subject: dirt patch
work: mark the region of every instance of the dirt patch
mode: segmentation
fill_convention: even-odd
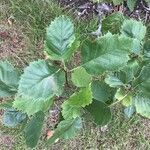
[[[1,22],[0,27],[0,59],[12,61],[12,63],[16,65],[17,67],[22,68],[28,64],[29,62],[34,60],[38,58],[44,58],[42,50],[43,48],[43,41],[39,42],[35,46],[31,43],[29,38],[24,34],[23,33],[24,28],[23,28],[15,23],[13,23],[8,20],[6,21]]]
[[[12,150],[13,150],[13,146],[14,142],[13,137],[8,135],[0,135],[0,145],[2,149],[1,150],[7,150],[5,149]],[[2,147],[3,147],[4,148],[2,148]]]

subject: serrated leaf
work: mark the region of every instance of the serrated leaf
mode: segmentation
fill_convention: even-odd
[[[128,106],[128,107],[124,109],[124,113],[126,117],[131,118],[135,111],[135,107],[132,105]]]
[[[86,70],[89,74],[91,74],[98,75],[103,73],[106,71],[113,71],[117,70],[122,67],[125,66],[129,59],[129,56],[128,56],[133,46],[133,40],[125,36],[113,35],[110,33],[109,33],[93,42],[88,40],[84,42],[81,49],[82,61],[82,65]]]
[[[139,85],[138,86],[138,89],[144,93],[150,95],[149,93],[150,89],[150,64],[146,64],[148,65],[145,65],[142,69],[140,74],[139,77],[138,77],[136,82],[137,82],[135,86]]]
[[[132,81],[138,76],[140,67],[139,66],[138,62],[135,60],[132,60],[128,61],[127,65],[121,69],[121,70],[116,73],[116,77],[122,82],[125,84],[128,84]]]
[[[7,108],[9,109],[6,109],[3,115],[2,121],[5,126],[14,128],[15,127],[21,123],[25,118],[26,120],[27,115],[26,117],[26,114],[15,110],[16,109],[11,108]]]
[[[38,111],[42,111],[44,112],[48,110],[49,108],[53,103],[53,98],[43,99],[34,99],[27,97],[16,97],[15,101],[13,103],[13,107],[16,108],[18,109],[16,110],[20,110],[28,114],[28,116],[30,116],[38,112]]]
[[[24,73],[21,77],[21,79],[19,83],[19,89],[18,94],[22,96],[29,97],[36,99],[45,99],[53,97],[55,95],[59,96],[62,92],[63,86],[65,81],[65,77],[64,72],[63,72],[57,68],[49,65],[45,60],[40,60],[33,62],[26,68],[25,67]]]
[[[78,40],[76,40],[72,43],[71,47],[69,47],[67,51],[66,50],[66,54],[65,52],[62,56],[58,55],[55,53],[49,50],[48,46],[45,44],[45,49],[46,55],[49,59],[54,60],[63,61],[61,60],[67,61],[71,59],[71,57],[76,50],[77,52],[78,47],[79,49],[80,43]]]
[[[122,106],[123,105],[127,107],[131,105],[132,105],[133,102],[132,99],[133,101],[131,93],[127,93],[124,89],[120,88],[119,88],[116,93],[115,96],[115,97],[117,100],[122,102]]]
[[[64,59],[64,55],[66,58],[66,54],[67,56],[71,56],[68,54],[72,51],[71,48],[72,45],[75,40],[74,27],[73,23],[72,23],[68,17],[64,16],[59,16],[61,17],[56,18],[49,26],[47,29],[46,36],[46,41],[45,43],[47,48],[46,49],[47,53],[52,56],[51,58],[55,60],[59,60]]]
[[[45,111],[50,104],[52,104],[52,97],[55,95],[59,96],[62,93],[65,80],[65,76],[64,72],[63,72],[57,68],[54,67],[49,65],[46,61],[42,60],[40,60],[38,61],[32,62],[25,70],[23,76],[22,74],[21,79],[19,85],[18,97],[15,99],[14,104],[13,106],[19,110],[21,110],[31,115],[39,111]]]
[[[118,101],[122,101],[122,104],[127,107],[131,105],[132,105],[132,97],[131,93],[126,94],[128,93],[123,89],[119,88],[116,93],[115,96],[115,97]]]
[[[72,138],[76,135],[78,134],[82,127],[82,122],[81,118],[75,118],[77,119],[72,119],[64,120],[60,122],[57,128],[54,132],[53,136],[48,140],[46,144],[49,145],[53,144],[54,143],[56,139],[60,138],[64,139],[68,139]]]
[[[44,116],[45,116],[43,112],[39,112],[35,114],[31,119],[27,125],[24,131],[25,131],[25,138],[27,146],[31,148],[34,148],[37,144],[41,134],[42,128],[44,121]]]
[[[69,101],[68,100],[66,101],[62,104],[62,111],[61,112],[64,119],[73,119],[74,117],[74,119],[80,116],[81,114],[81,107],[78,107],[70,105]]]
[[[133,11],[137,2],[137,0],[127,0],[127,5],[131,12],[132,11]]]
[[[116,12],[118,13],[113,13],[105,18],[104,20],[103,18],[102,25],[102,31],[103,33],[107,33],[109,31],[114,34],[118,34],[119,33],[124,20],[124,17],[122,13]]]
[[[142,23],[142,22],[130,19],[131,20],[125,20],[122,26],[122,31],[121,29],[122,34],[123,34],[129,37],[134,38],[135,38],[141,41],[143,39],[144,39],[146,32],[146,28]]]
[[[18,71],[14,69],[14,68],[11,64],[6,61],[2,62],[4,61],[0,61],[0,97],[6,97],[10,96],[15,95],[15,94],[17,90],[18,84],[19,78],[20,80],[20,75]]]
[[[150,120],[150,98],[146,95],[142,93],[137,94],[134,98],[134,104],[136,108],[136,112],[145,117],[149,118]]]
[[[92,104],[92,97],[91,86],[87,86],[89,87],[83,88],[78,92],[77,92],[70,96],[70,98],[68,100],[70,105],[78,107],[84,107],[90,104],[91,102]]]
[[[112,90],[105,82],[101,81],[93,81],[91,85],[92,92],[93,96],[93,98],[99,101],[105,102],[112,99]]]
[[[85,108],[90,112],[90,113],[92,117],[92,118],[97,125],[103,126],[109,123],[109,122],[111,118],[111,112],[109,107],[103,102],[95,100],[93,100],[92,104],[91,104]]]
[[[108,75],[105,79],[105,83],[106,83],[111,87],[117,88],[125,85],[124,84],[118,77],[117,77],[113,75]]]
[[[132,105],[132,96],[130,94],[128,95],[122,100],[122,104],[127,107],[130,107],[128,106]]]
[[[140,82],[143,82],[150,79],[150,63],[146,65],[142,68],[140,75],[139,74],[139,78]]]
[[[147,56],[149,60],[150,56],[150,40],[146,40],[148,41],[145,41],[143,48],[144,48],[144,54],[146,58]]]
[[[133,46],[131,50],[132,50],[132,53],[139,55],[140,55],[140,54],[142,51],[141,41],[138,39],[133,39]]]
[[[80,68],[75,69],[73,73],[72,74],[71,79],[75,86],[80,87],[84,87],[88,86],[91,81],[92,77],[91,79],[91,75],[89,75],[83,67],[78,67]]]
[[[125,74],[125,80],[124,78],[125,83],[127,83],[133,80],[134,80],[135,76],[136,77],[139,70],[139,65],[137,61],[132,61],[132,60],[127,63],[127,64],[122,70]]]

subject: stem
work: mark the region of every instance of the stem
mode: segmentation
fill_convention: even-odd
[[[65,72],[66,85],[69,87],[68,76],[68,68],[67,68],[64,60],[62,60],[63,68]]]
[[[123,98],[115,102],[108,106],[111,107],[119,103],[123,100],[124,100],[124,97],[125,99],[127,95],[128,97],[129,91]]]
[[[78,66],[78,67],[71,69],[70,72],[71,72],[81,67],[82,66]]]

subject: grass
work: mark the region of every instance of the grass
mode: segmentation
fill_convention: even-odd
[[[8,32],[13,35],[17,35],[16,40],[21,39],[21,42],[16,43],[17,47],[12,49],[12,54],[9,49],[12,44],[15,41],[11,38],[6,39],[1,41],[1,49],[3,45],[3,47],[4,55],[0,55],[0,58],[7,59],[15,63],[17,67],[22,68],[30,62],[39,58],[44,58],[43,51],[43,44],[45,31],[45,27],[57,16],[64,14],[69,15],[75,23],[77,32],[83,35],[87,34],[96,29],[97,25],[97,17],[89,20],[79,20],[73,16],[72,10],[69,11],[61,7],[57,4],[51,0],[1,0],[0,5],[0,17],[1,21],[0,24],[0,28]],[[136,115],[131,119],[126,119],[122,112],[122,108],[118,107],[118,108],[114,110],[114,115],[108,127],[101,129],[100,127],[96,127],[91,123],[85,126],[85,129],[74,139],[67,141],[59,141],[49,148],[49,150],[93,150],[131,150],[150,150],[150,121],[141,117]],[[15,134],[15,141],[13,141],[12,150],[25,150],[27,149],[22,135]],[[0,126],[1,131],[5,132],[5,134],[10,135],[15,132],[10,130],[5,129]],[[43,143],[43,139],[41,139],[37,148],[37,150],[45,149]],[[0,141],[1,150],[5,150],[9,148],[7,144]],[[8,23],[9,18],[12,22],[12,25]],[[21,43],[23,44],[20,46]]]

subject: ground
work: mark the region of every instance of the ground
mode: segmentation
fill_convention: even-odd
[[[43,53],[43,49],[44,37],[45,29],[50,21],[57,16],[63,13],[68,15],[73,18],[76,25],[76,30],[83,34],[88,33],[97,29],[97,18],[93,16],[93,11],[86,10],[90,13],[88,15],[81,18],[75,17],[79,9],[74,10],[76,9],[70,5],[72,4],[62,0],[60,6],[52,1],[48,1],[44,0],[40,2],[39,1],[35,1],[32,3],[27,0],[22,0],[18,1],[14,0],[2,0],[0,3],[0,59],[6,59],[13,63],[16,67],[22,70],[30,62],[39,58],[45,58]],[[130,119],[126,118],[123,113],[123,109],[118,104],[118,107],[112,110],[114,113],[112,120],[107,126],[100,128],[101,127],[96,127],[91,123],[84,125],[84,130],[74,139],[67,141],[59,141],[52,146],[46,149],[53,150],[109,150],[150,150],[150,120],[142,117],[136,114]],[[2,122],[0,125],[0,149],[3,150],[9,149],[12,150],[25,150],[27,149],[22,135],[18,133],[19,129],[15,130],[16,129],[11,130],[2,126]],[[52,129],[54,124],[57,119],[57,115],[59,111],[57,105],[61,104],[58,99],[52,111],[50,111],[50,115],[48,120],[45,120],[45,124],[40,141],[36,149],[39,150],[44,150],[44,142],[46,135],[47,130]],[[73,61],[72,64],[78,63],[79,58],[78,53]],[[82,4],[85,4],[85,1],[76,1],[76,7]],[[149,22],[148,18],[146,18],[145,22]],[[143,13],[140,17],[142,18]],[[90,18],[90,23],[89,20],[89,16]],[[1,110],[1,114],[3,113]]]

